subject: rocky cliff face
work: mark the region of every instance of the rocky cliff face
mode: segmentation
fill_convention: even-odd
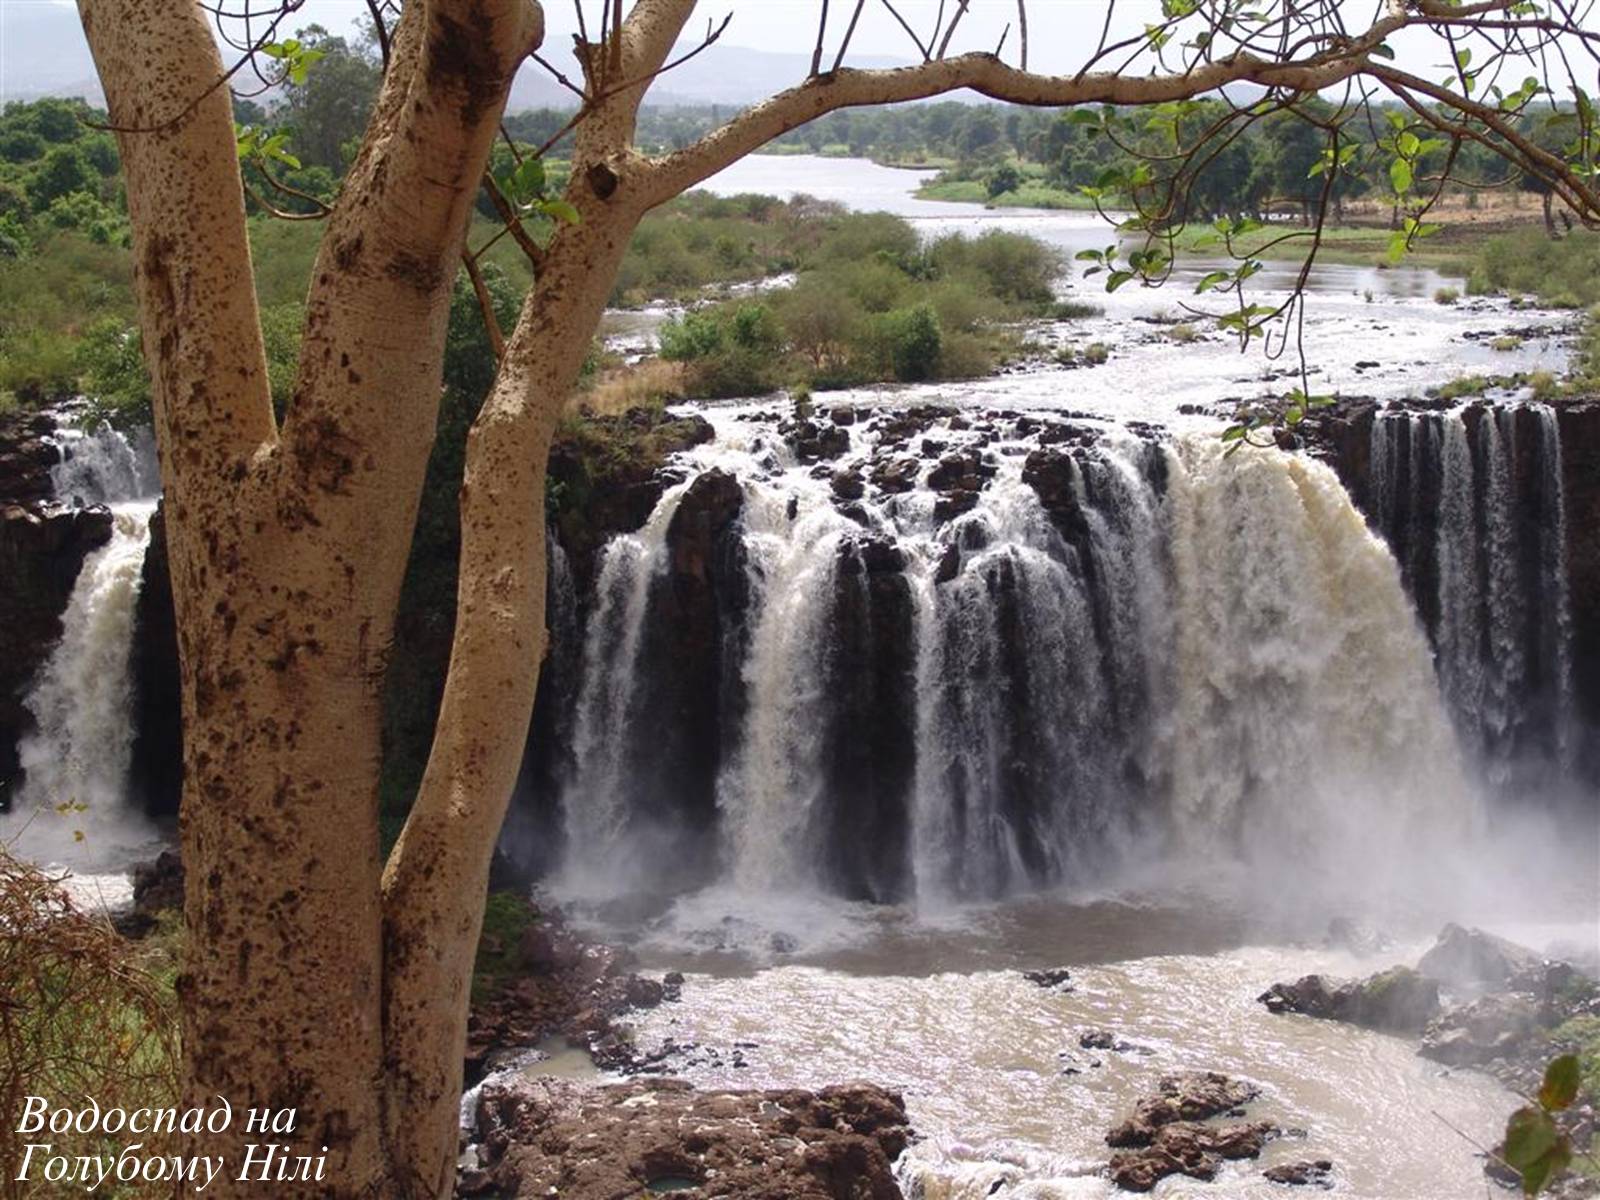
[[[16,745],[33,725],[22,701],[26,690],[62,631],[60,621],[84,558],[111,537],[112,515],[105,509],[60,510],[48,504],[52,489],[50,474],[59,453],[47,438],[54,426],[49,417],[33,414],[0,419],[0,807],[5,806],[21,782]]]
[[[1600,780],[1600,560],[1600,400],[1557,401],[1548,411],[1532,404],[1498,409],[1481,401],[1460,408],[1459,441],[1453,445],[1441,413],[1458,408],[1457,402],[1412,402],[1386,408],[1368,400],[1342,405],[1305,429],[1309,447],[1329,461],[1374,529],[1388,542],[1448,677],[1451,636],[1460,641],[1463,622],[1484,621],[1495,659],[1519,662],[1513,677],[1495,681],[1519,711],[1496,719],[1512,731],[1501,751],[1506,758],[1530,750],[1548,754],[1552,748],[1528,744],[1557,726],[1552,676],[1558,656],[1551,567],[1564,571],[1569,632],[1563,655],[1571,686],[1573,764],[1582,779]],[[1466,595],[1469,608],[1509,607],[1509,613],[1448,612],[1450,585],[1440,574],[1452,570],[1478,576],[1477,590]],[[1563,532],[1560,546],[1551,544],[1551,530]]]

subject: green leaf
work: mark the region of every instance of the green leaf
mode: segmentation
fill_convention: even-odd
[[[1456,52],[1455,57],[1456,65],[1460,68],[1464,69],[1470,64],[1472,57],[1472,52],[1470,48],[1462,48]]]
[[[1564,1139],[1558,1145],[1522,1172],[1522,1182],[1524,1194],[1530,1196],[1536,1196],[1548,1182],[1564,1171],[1571,1162],[1572,1154]]]
[[[1232,272],[1225,270],[1217,270],[1211,272],[1203,277],[1196,286],[1195,293],[1201,294],[1232,279]]]
[[[1395,57],[1395,51],[1385,42],[1374,47],[1369,53],[1373,56],[1383,58],[1387,60],[1393,60]]]
[[[1559,1111],[1568,1108],[1576,1099],[1581,1084],[1581,1071],[1578,1057],[1572,1053],[1555,1058],[1547,1066],[1538,1096],[1540,1105],[1547,1111]]]
[[[1415,158],[1421,146],[1420,140],[1416,134],[1408,130],[1400,134],[1397,140],[1397,148],[1401,156],[1408,160]]]
[[[542,202],[539,207],[547,215],[556,220],[573,225],[581,224],[581,214],[572,204],[565,200],[557,198]]]
[[[1391,162],[1389,170],[1390,179],[1395,191],[1399,195],[1405,195],[1410,191],[1413,181],[1413,174],[1411,165],[1402,157]]]
[[[1507,1121],[1504,1148],[1504,1159],[1514,1169],[1521,1173],[1541,1159],[1557,1146],[1560,1136],[1549,1114],[1538,1108],[1526,1106],[1515,1111]]]
[[[1099,261],[1103,260],[1103,252],[1098,250],[1091,249],[1088,249],[1077,252],[1074,256],[1074,261]]]
[[[1225,442],[1236,441],[1242,439],[1246,433],[1246,429],[1240,425],[1236,425],[1230,427],[1223,432],[1220,439]]]
[[[1113,292],[1134,278],[1134,273],[1130,271],[1119,271],[1111,271],[1106,283],[1106,292]]]

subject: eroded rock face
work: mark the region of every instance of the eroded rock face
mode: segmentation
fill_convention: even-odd
[[[1533,951],[1492,934],[1476,929],[1468,929],[1452,923],[1445,926],[1434,945],[1419,961],[1417,970],[1422,974],[1449,986],[1469,988],[1502,986],[1520,973],[1536,968],[1542,959]]]
[[[111,538],[113,515],[105,508],[59,509],[37,504],[0,502],[0,807],[6,804],[21,780],[17,744],[33,725],[23,703],[28,687],[62,633],[61,620],[84,559]]]
[[[901,1097],[872,1085],[855,1083],[812,1091],[699,1091],[678,1080],[642,1080],[620,1085],[591,1087],[553,1079],[526,1079],[486,1086],[477,1101],[476,1128],[486,1165],[462,1175],[460,1194],[598,1200],[692,1187],[699,1196],[735,1196],[752,1200],[901,1200],[891,1165],[912,1136]]]
[[[1112,1129],[1106,1137],[1107,1144],[1114,1148],[1149,1146],[1154,1142],[1157,1131],[1164,1126],[1178,1122],[1195,1122],[1240,1110],[1260,1093],[1255,1085],[1214,1072],[1190,1072],[1160,1078],[1158,1094],[1139,1101],[1132,1117]]]
[[[1526,1041],[1536,1036],[1541,1026],[1539,1005],[1532,997],[1518,994],[1491,994],[1445,1014],[1427,1024],[1419,1052],[1423,1057],[1452,1066],[1483,1066],[1516,1053]]]
[[[1161,1179],[1177,1173],[1203,1181],[1214,1179],[1222,1161],[1258,1157],[1265,1143],[1281,1131],[1270,1122],[1211,1123],[1209,1119],[1224,1115],[1243,1116],[1243,1107],[1260,1093],[1254,1085],[1214,1072],[1192,1072],[1160,1079],[1158,1095],[1139,1101],[1133,1116],[1107,1134],[1107,1145],[1120,1149],[1107,1166],[1112,1182],[1127,1191],[1146,1192],[1152,1190]]]
[[[1407,967],[1398,966],[1358,981],[1343,981],[1320,975],[1309,975],[1291,983],[1276,983],[1258,998],[1272,1013],[1293,1013],[1325,1019],[1340,1020],[1378,1030],[1401,1033],[1417,1033],[1441,1011],[1438,983]]]
[[[1282,1164],[1263,1171],[1263,1177],[1274,1183],[1295,1186],[1316,1186],[1330,1189],[1333,1185],[1332,1174],[1334,1165],[1331,1160],[1311,1160]]]

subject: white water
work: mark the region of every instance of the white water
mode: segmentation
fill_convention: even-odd
[[[1191,434],[1163,447],[1111,430],[1080,464],[1075,486],[1088,540],[1068,544],[1021,477],[1027,435],[991,454],[996,474],[973,511],[937,526],[927,490],[863,500],[867,529],[901,547],[915,610],[915,781],[903,803],[917,903],[928,908],[1062,884],[1102,886],[1149,861],[1229,863],[1258,891],[1282,885],[1306,909],[1354,901],[1378,909],[1403,891],[1409,905],[1451,894],[1458,852],[1481,831],[1481,802],[1463,767],[1420,628],[1386,547],[1366,526],[1330,469],[1310,459],[1266,450],[1227,458],[1214,438]],[[810,833],[827,817],[821,731],[828,722],[832,607],[841,545],[866,531],[836,509],[827,481],[796,462],[750,410],[714,410],[718,439],[686,456],[693,469],[720,467],[745,481],[744,540],[753,587],[742,724],[722,731],[726,760],[717,791],[725,875],[735,894],[815,893],[831,846]],[[672,491],[640,534],[612,543],[601,570],[577,707],[577,761],[588,764],[562,796],[571,856],[560,891],[592,899],[635,892],[648,877],[648,847],[628,844],[629,814],[620,772],[647,758],[653,731],[629,723],[658,665],[634,661],[650,617],[649,578],[667,560],[666,531],[682,489]],[[939,583],[934,574],[952,545],[961,551],[956,577]],[[928,432],[956,446],[978,435],[936,425]],[[856,425],[854,454],[866,458],[868,433]]]
[[[130,860],[149,854],[161,841],[158,832],[125,802],[133,738],[131,658],[134,620],[157,483],[148,439],[103,427],[91,433],[62,430],[63,461],[53,472],[58,498],[73,504],[109,504],[114,521],[109,541],[85,558],[62,620],[63,633],[23,701],[37,726],[18,745],[25,781],[10,813],[0,817],[0,838],[24,858],[87,875],[86,892],[102,899],[121,898],[127,885],[93,873],[122,870]]]
[[[1440,687],[1464,745],[1491,782],[1503,788],[1514,784],[1535,754],[1527,743],[1535,739],[1556,768],[1567,763],[1573,746],[1571,635],[1564,556],[1566,538],[1561,476],[1562,458],[1555,411],[1546,405],[1525,405],[1515,409],[1496,405],[1475,409],[1476,443],[1468,427],[1468,410],[1384,415],[1373,423],[1371,449],[1377,492],[1375,522],[1403,548],[1419,602],[1436,607],[1435,662]],[[1534,445],[1518,447],[1520,413],[1532,425]],[[1520,482],[1514,476],[1520,460],[1532,461],[1534,478]],[[1429,466],[1437,461],[1437,484],[1430,479]]]

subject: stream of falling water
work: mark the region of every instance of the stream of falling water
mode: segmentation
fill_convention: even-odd
[[[19,743],[19,757],[26,777],[11,813],[0,817],[0,835],[15,853],[44,864],[70,867],[79,878],[79,895],[114,905],[126,896],[127,884],[120,874],[130,861],[151,855],[161,842],[158,832],[125,802],[133,740],[131,663],[136,607],[158,484],[150,439],[104,427],[89,433],[63,429],[63,461],[52,471],[57,496],[63,503],[108,505],[113,519],[109,541],[85,557],[62,619],[62,634],[23,701],[36,726]]]

